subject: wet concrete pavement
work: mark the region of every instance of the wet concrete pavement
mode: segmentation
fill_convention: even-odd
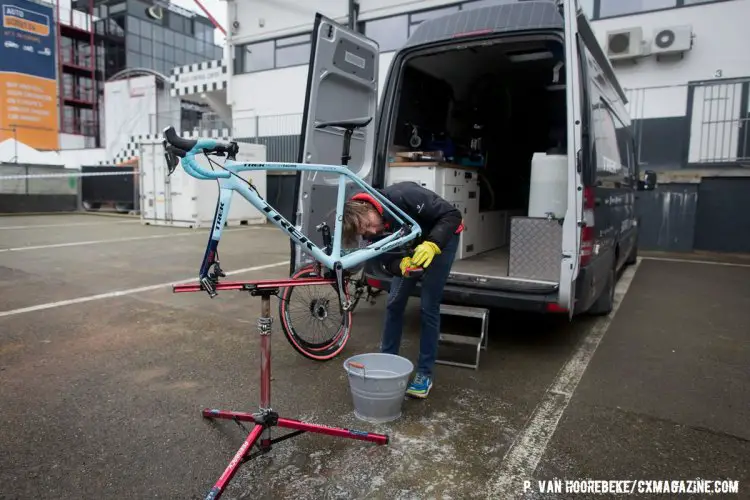
[[[537,479],[569,478],[687,480],[695,478],[739,481],[741,499],[750,497],[750,294],[750,267],[645,260],[641,264],[629,292],[581,381],[536,473]],[[699,498],[703,495],[684,495],[680,498]]]
[[[3,498],[203,498],[241,444],[245,434],[233,421],[208,422],[199,415],[203,406],[254,412],[259,398],[256,320],[261,302],[238,292],[224,292],[212,301],[204,294],[172,294],[168,283],[194,277],[205,247],[206,232],[126,223],[123,217],[67,216],[0,218],[0,248],[39,247],[89,240],[101,243],[0,252],[0,481]],[[478,371],[438,365],[434,390],[426,401],[405,400],[403,418],[387,425],[371,425],[355,420],[342,363],[350,354],[376,351],[384,304],[360,305],[355,314],[353,336],[341,357],[323,364],[306,360],[289,347],[278,324],[277,299],[271,300],[274,318],[272,406],[284,417],[390,434],[392,442],[386,447],[309,433],[278,444],[271,453],[243,465],[223,498],[486,498],[493,495],[492,484],[508,450],[564,364],[600,320],[586,317],[573,322],[492,311],[490,344]],[[750,324],[750,268],[644,261],[545,451],[534,477],[602,478],[701,477],[726,476],[750,488],[747,426],[750,397],[746,386]],[[225,233],[219,252],[226,271],[272,266],[236,275],[233,279],[261,279],[287,276],[288,240],[273,228],[244,227]],[[402,352],[414,360],[418,347],[418,304],[411,304]],[[83,297],[88,300],[26,312],[12,310]],[[58,224],[53,228],[2,229],[2,227]],[[120,296],[96,296],[144,287],[149,289]]]

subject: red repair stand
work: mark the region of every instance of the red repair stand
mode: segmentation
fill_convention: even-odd
[[[241,464],[271,450],[273,444],[307,432],[312,432],[332,436],[373,442],[380,445],[388,444],[389,436],[342,428],[335,428],[324,425],[307,423],[297,420],[281,418],[270,406],[271,380],[271,348],[270,339],[272,320],[270,313],[270,296],[278,294],[279,288],[308,285],[336,284],[334,279],[314,278],[292,280],[269,280],[250,282],[226,282],[214,284],[215,290],[232,290],[247,291],[253,296],[261,296],[261,314],[258,320],[261,353],[260,394],[260,410],[256,413],[248,413],[205,408],[202,412],[204,418],[233,420],[246,430],[241,422],[251,422],[255,425],[218,480],[207,495],[206,500],[219,499]],[[201,284],[172,285],[174,293],[207,291]],[[295,430],[275,439],[271,439],[271,428],[276,426]],[[260,448],[255,453],[249,454],[254,445]]]

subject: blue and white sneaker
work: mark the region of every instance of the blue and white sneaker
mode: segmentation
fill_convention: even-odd
[[[406,394],[412,397],[419,398],[426,398],[433,384],[431,376],[418,372],[407,388]]]

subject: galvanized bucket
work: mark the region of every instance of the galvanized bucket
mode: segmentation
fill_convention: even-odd
[[[380,353],[368,353],[354,356],[344,361],[344,367],[348,375],[350,389],[352,396],[355,416],[359,419],[371,423],[381,423],[396,420],[401,416],[403,402],[409,378],[415,366],[407,359],[396,355]]]

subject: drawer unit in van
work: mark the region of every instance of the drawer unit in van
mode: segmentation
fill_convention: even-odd
[[[389,166],[387,173],[387,183],[391,184],[406,181],[413,181],[430,190],[449,201],[463,201],[470,197],[479,197],[478,175],[475,171],[441,165],[436,163],[416,166],[406,166],[402,164],[398,166]]]
[[[560,276],[562,253],[562,226],[560,221],[543,218],[519,217],[511,217],[509,269],[509,277],[558,282]]]
[[[439,185],[438,173],[439,167],[435,165],[428,166],[401,166],[388,168],[387,175],[387,185],[408,181],[414,182],[434,192],[438,193]]]
[[[450,186],[469,186],[474,185],[478,187],[478,173],[476,169],[464,167],[440,166],[440,182],[445,185]]]

